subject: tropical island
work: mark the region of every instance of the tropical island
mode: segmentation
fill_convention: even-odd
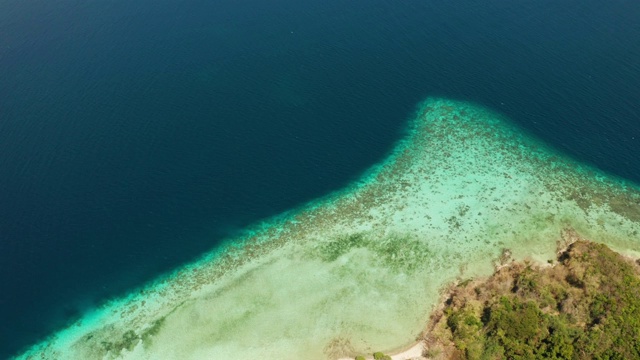
[[[614,252],[604,245],[581,240],[572,244],[558,255],[558,259],[547,266],[525,262],[516,262],[503,266],[491,277],[483,281],[467,280],[454,287],[444,307],[434,314],[426,340],[430,355],[435,358],[460,359],[640,359],[640,262],[635,262]]]
[[[558,253],[557,259],[543,264],[530,261],[514,261],[506,249],[496,264],[496,272],[488,278],[462,280],[450,286],[444,294],[441,306],[432,313],[429,325],[412,351],[389,355],[379,352],[367,356],[358,354],[354,360],[407,359],[627,359],[640,358],[640,260],[627,257],[613,251],[605,245],[577,238],[574,232],[572,243],[566,245]]]

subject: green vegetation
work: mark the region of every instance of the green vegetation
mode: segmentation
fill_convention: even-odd
[[[455,287],[442,312],[434,316],[431,333],[427,338],[429,348],[441,350],[439,357],[460,359],[640,359],[640,284],[639,267],[601,244],[580,241],[571,245],[559,258],[555,266],[536,268],[527,263],[515,263],[500,270],[485,282],[471,282]]]
[[[390,356],[385,354],[381,352],[375,352],[373,355],[374,360],[391,360],[391,358]]]

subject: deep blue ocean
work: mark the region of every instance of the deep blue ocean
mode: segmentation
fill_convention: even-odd
[[[5,0],[0,2],[0,358],[4,358],[52,332],[110,297],[118,296],[214,248],[224,238],[249,225],[348,185],[393,148],[418,102],[432,95],[476,102],[496,109],[559,150],[621,177],[640,182],[640,0],[406,0],[337,1],[333,0]]]

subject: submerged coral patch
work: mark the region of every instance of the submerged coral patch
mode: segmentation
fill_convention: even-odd
[[[490,274],[494,262],[507,247],[514,258],[552,259],[562,232],[569,229],[587,239],[603,242],[619,250],[640,250],[640,194],[636,187],[564,157],[522,132],[496,113],[471,104],[433,98],[420,105],[407,135],[388,158],[349,188],[259,226],[240,239],[230,239],[229,245],[121,300],[107,304],[104,308],[29,350],[22,358],[78,359],[83,358],[166,359],[239,358],[288,358],[325,359],[393,349],[410,343],[420,333],[444,286],[457,278]]]

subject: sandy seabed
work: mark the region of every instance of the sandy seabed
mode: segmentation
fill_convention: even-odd
[[[529,136],[496,113],[472,104],[442,99],[429,99],[420,105],[406,137],[388,158],[349,188],[260,225],[239,239],[231,239],[223,249],[211,254],[85,316],[75,324],[28,350],[20,359],[330,359],[402,348],[415,343],[444,287],[457,278],[489,275],[493,271],[494,260],[507,248],[515,258],[553,259],[563,231],[571,230],[587,239],[604,243],[621,252],[640,252],[640,193],[636,187],[567,158]]]

